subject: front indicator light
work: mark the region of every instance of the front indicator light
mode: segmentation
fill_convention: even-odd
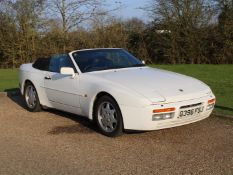
[[[209,104],[215,103],[215,98],[208,100],[208,104]]]
[[[173,106],[172,108],[168,108],[158,109],[153,110],[153,113],[160,113],[167,112],[171,112],[175,111],[175,109]]]
[[[172,119],[174,117],[174,113],[164,113],[162,114],[154,114],[152,117],[152,121],[164,120],[168,119]]]

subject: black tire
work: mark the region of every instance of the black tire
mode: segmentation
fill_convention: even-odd
[[[24,93],[24,98],[27,110],[31,112],[37,112],[41,111],[41,107],[40,103],[36,89],[32,83],[28,82],[25,84]],[[33,91],[34,95],[33,105],[30,105],[28,101],[29,96],[28,93],[30,87],[32,91]]]
[[[115,137],[119,136],[123,134],[123,124],[122,115],[119,107],[117,103],[112,97],[108,96],[105,95],[105,96],[100,97],[95,104],[94,111],[94,119],[101,133],[109,137]],[[101,107],[104,107],[105,104],[110,104],[109,106],[110,109],[113,113],[113,115],[109,113],[104,115]],[[109,122],[113,129],[111,129],[111,127],[104,126],[104,121],[105,119],[105,122]],[[106,116],[109,118],[115,117],[113,118],[114,122],[110,121],[106,121],[107,120],[105,116]],[[107,110],[107,107],[106,109],[103,110]],[[104,117],[102,116],[105,115]],[[116,119],[116,124],[115,122]],[[109,129],[108,131],[106,130]],[[114,111],[116,112],[113,112]]]

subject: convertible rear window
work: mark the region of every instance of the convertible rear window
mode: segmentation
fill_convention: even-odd
[[[33,67],[36,69],[43,70],[44,71],[48,71],[49,70],[50,58],[39,58],[33,63]]]

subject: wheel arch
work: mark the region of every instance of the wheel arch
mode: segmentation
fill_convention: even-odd
[[[28,79],[27,78],[24,82],[23,87],[23,95],[25,95],[25,90],[27,83],[30,83],[36,88],[32,81]]]
[[[41,98],[39,92],[38,94],[38,90],[36,86],[31,80],[27,79],[24,81],[23,90],[23,97],[25,94],[25,90],[27,83],[29,83],[33,85],[36,91],[39,101],[40,104],[41,102]]]
[[[116,99],[117,98],[113,98],[115,97],[109,93],[105,91],[100,91],[102,92],[98,92],[94,98],[93,103],[92,101],[92,106],[91,106],[89,114],[90,114],[90,119],[93,120],[94,120],[94,116],[93,118],[94,114],[93,116],[94,109],[96,106],[96,104],[99,98],[101,98],[103,96],[108,96],[112,98],[116,103],[118,106],[120,110],[121,113],[121,110],[119,104]]]

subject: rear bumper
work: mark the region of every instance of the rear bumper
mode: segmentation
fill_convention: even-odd
[[[120,105],[121,110],[123,118],[124,126],[125,129],[130,130],[140,130],[144,131],[155,130],[174,127],[188,124],[202,120],[208,117],[209,117],[212,112],[213,109],[207,110],[208,100],[215,97],[213,96],[215,95],[209,95],[204,97],[196,99],[185,101],[173,103],[165,104],[160,104],[152,105],[145,107],[138,108],[134,107]],[[188,105],[197,104],[195,103],[200,103],[204,106],[204,110],[200,113],[193,116],[187,116],[180,118],[179,119],[180,108],[181,106]],[[155,121],[152,120],[153,112],[151,112],[155,109],[168,108],[172,108],[175,107],[176,109],[174,113],[174,117],[170,119],[161,120]]]

